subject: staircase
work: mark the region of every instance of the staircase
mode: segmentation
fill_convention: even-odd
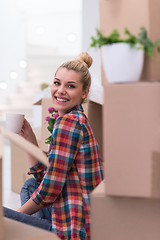
[[[0,123],[1,125],[5,124],[5,115],[6,111],[24,113],[27,119],[31,122],[32,122],[33,114],[33,104],[36,93],[37,95],[41,90],[41,84],[44,83],[51,85],[54,77],[55,72],[60,65],[66,61],[70,60],[75,58],[72,56],[61,56],[56,53],[56,50],[52,48],[48,48],[40,46],[28,46],[28,54],[27,60],[28,58],[28,64],[26,74],[26,81],[24,82],[19,83],[17,87],[17,93],[12,94],[8,97],[7,101],[7,105],[2,107],[0,110]]]

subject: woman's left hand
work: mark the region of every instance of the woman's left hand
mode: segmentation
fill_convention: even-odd
[[[20,133],[18,134],[30,142],[37,146],[38,146],[37,140],[32,128],[28,121],[25,119],[24,120],[23,125]]]

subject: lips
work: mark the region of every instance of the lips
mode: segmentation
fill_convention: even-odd
[[[58,102],[68,102],[69,100],[68,99],[59,97],[55,97]]]

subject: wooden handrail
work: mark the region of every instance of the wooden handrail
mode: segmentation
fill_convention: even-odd
[[[36,146],[19,135],[12,132],[8,130],[7,129],[0,126],[0,134],[5,137],[9,139],[12,142],[22,149],[27,153],[28,153],[34,157],[39,161],[46,165],[47,165],[47,156]],[[4,150],[0,150],[0,154],[2,154],[2,151]],[[2,141],[1,139],[4,137],[0,138],[0,141]],[[1,145],[3,145],[2,143]]]

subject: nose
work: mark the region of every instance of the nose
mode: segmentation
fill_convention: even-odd
[[[61,85],[58,89],[58,93],[64,95],[66,94],[66,91],[65,86]]]

